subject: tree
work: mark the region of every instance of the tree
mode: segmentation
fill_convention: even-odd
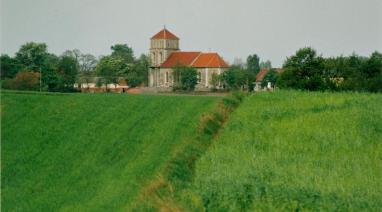
[[[266,87],[269,81],[272,85],[275,85],[278,80],[279,74],[273,69],[271,69],[264,77],[261,84],[262,87]]]
[[[71,50],[67,50],[60,56],[68,56],[74,58],[79,62],[80,58],[82,54],[80,50],[78,49],[75,49]]]
[[[138,80],[139,80],[139,84],[142,83],[148,84],[148,72],[150,64],[149,59],[149,57],[143,54],[135,61],[133,70],[131,71],[135,72],[135,74]]]
[[[39,83],[40,73],[38,72],[24,71],[22,71],[17,73],[14,79],[7,79],[2,86],[7,89],[22,90],[38,90],[39,88]]]
[[[272,67],[271,63],[268,59],[267,61],[263,62],[265,61],[260,62],[260,66],[259,64],[260,69],[271,69]]]
[[[256,74],[260,71],[260,67],[259,63],[260,59],[259,59],[258,55],[254,54],[253,55],[249,55],[247,58],[247,69],[255,74]]]
[[[197,75],[197,71],[195,68],[184,66],[179,66],[181,65],[174,67],[174,74],[175,78],[177,81],[175,87],[174,85],[174,89],[178,89],[179,88],[183,90],[189,91],[194,90],[196,85],[197,85],[198,79]]]
[[[40,43],[30,42],[21,46],[19,50],[16,54],[16,59],[29,70],[35,71],[39,71],[42,68],[44,61],[48,55],[47,49],[47,45],[44,43]]]
[[[226,88],[235,90],[238,89],[252,89],[253,83],[255,79],[255,74],[247,69],[244,69],[240,67],[235,66],[231,66],[228,70],[223,73],[222,78],[223,84],[224,84]]]
[[[364,64],[361,70],[362,70],[362,75],[363,83],[362,83],[365,89],[369,91],[374,92],[382,91],[382,54],[378,52],[374,52],[368,59]]]
[[[112,52],[111,56],[115,58],[118,58],[123,59],[124,62],[129,63],[134,63],[134,56],[132,48],[128,47],[128,45],[126,44],[116,44],[112,46],[111,47]]]
[[[21,71],[24,67],[19,61],[5,54],[0,56],[0,61],[1,79],[9,78],[13,78],[16,76],[17,72]]]
[[[81,54],[79,58],[79,68],[80,72],[84,74],[88,74],[95,69],[96,66],[98,61],[97,61],[96,57],[90,54]]]
[[[117,58],[110,56],[105,56],[100,59],[100,60],[96,67],[96,74],[100,77],[102,78],[102,82],[106,85],[111,83],[116,84],[118,83],[118,78],[125,74],[128,67],[126,63],[124,62],[122,58]]]
[[[56,55],[52,54],[48,54],[45,58],[42,67],[41,72],[42,88],[43,90],[54,91],[60,91],[61,76],[58,73],[57,69],[59,61],[60,60]]]
[[[62,56],[59,61],[58,66],[58,72],[61,77],[61,85],[64,90],[65,91],[69,91],[73,89],[74,88],[73,86],[76,80],[77,74],[78,74],[79,66],[78,62],[75,57],[69,56]]]
[[[294,56],[288,57],[283,66],[285,70],[280,77],[279,83],[280,87],[286,87],[298,89],[317,90],[324,90],[329,88],[331,83],[330,78],[325,74],[324,67],[324,60],[321,56],[317,56],[316,52],[314,49],[307,47],[298,50]]]

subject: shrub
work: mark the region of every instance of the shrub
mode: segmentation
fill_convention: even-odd
[[[39,88],[39,83],[40,75],[38,72],[34,72],[22,71],[23,72],[18,72],[15,77],[15,78],[8,80],[4,81],[3,85],[2,83],[3,88],[7,89],[22,90],[38,90]]]

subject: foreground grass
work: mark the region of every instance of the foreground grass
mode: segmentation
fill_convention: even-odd
[[[294,210],[377,211],[382,209],[382,94],[376,94],[284,92],[274,93],[260,93],[247,98],[244,102],[233,114],[220,136],[196,164],[195,176],[192,184],[183,196],[188,196],[184,202],[190,209],[199,210],[205,209],[213,211],[261,210],[266,211]]]
[[[155,173],[172,157],[175,152],[192,139],[196,133],[200,114],[213,108],[219,98],[212,97],[129,95],[41,95],[30,93],[3,93],[1,105],[1,157],[2,165],[1,170],[2,210],[7,211],[113,211],[127,209],[144,184],[154,178]]]

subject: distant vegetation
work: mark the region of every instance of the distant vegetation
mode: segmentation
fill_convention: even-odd
[[[212,110],[221,98],[215,97],[167,96],[133,95],[116,96],[112,95],[25,93],[2,92],[1,103],[1,206],[4,211],[107,211],[128,210],[145,184],[156,177],[156,173],[163,169],[165,164],[189,143],[193,142],[198,131],[199,119],[201,114]]]
[[[277,85],[282,88],[288,88],[308,90],[320,90],[345,91],[343,90],[359,91],[382,92],[382,54],[378,52],[374,52],[368,57],[361,57],[354,54],[348,57],[342,56],[338,57],[326,58],[318,55],[314,49],[310,48],[304,48],[297,51],[296,54],[288,58],[283,65],[284,71],[280,76]]]
[[[142,55],[138,58],[134,58],[133,50],[125,44],[116,44],[111,47],[112,55],[102,56],[98,59],[94,56],[90,54],[82,54],[78,49],[65,51],[62,55],[58,56],[48,52],[47,45],[44,43],[29,42],[21,46],[14,58],[7,55],[1,55],[0,59],[2,87],[7,89],[22,90],[34,90],[68,92],[75,92],[74,84],[91,83],[103,84],[116,83],[121,79],[126,80],[132,88],[140,84],[147,84],[147,80],[149,63],[147,56]],[[28,74],[24,73],[19,76],[17,75],[22,72],[34,73],[36,74]]]
[[[134,57],[133,49],[126,44],[116,44],[111,47],[112,54],[97,58],[90,54],[83,54],[77,49],[65,51],[62,55],[58,56],[48,52],[46,44],[30,42],[21,46],[15,57],[11,57],[7,55],[0,56],[2,87],[7,89],[22,90],[40,90],[40,74],[41,72],[41,90],[46,91],[75,92],[74,83],[83,84],[94,83],[98,86],[109,84],[118,84],[122,79],[126,81],[130,87],[142,85],[147,85],[150,60],[144,53],[138,58]],[[325,58],[317,54],[313,48],[302,48],[284,61],[282,72],[270,71],[265,77],[261,84],[264,88],[270,82],[277,87],[282,88],[305,90],[357,91],[382,92],[382,53],[374,52],[368,57],[363,57],[356,55]],[[253,91],[256,76],[261,69],[272,69],[272,63],[268,60],[262,62],[257,54],[252,54],[247,57],[246,62],[237,59],[231,67],[221,75],[213,75],[211,80],[213,85],[212,92],[222,87],[226,90],[242,90]],[[173,90],[180,90],[193,91],[197,82],[197,72],[190,67],[177,67],[178,77]],[[19,72],[40,73],[38,74],[31,74],[23,73],[17,77]]]

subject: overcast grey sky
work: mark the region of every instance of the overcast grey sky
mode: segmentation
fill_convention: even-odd
[[[180,38],[180,48],[184,51],[216,51],[226,60],[232,63],[235,57],[246,59],[249,54],[256,53],[264,60],[269,59],[275,67],[281,66],[286,57],[291,55],[300,47],[311,46],[325,56],[348,55],[355,52],[361,55],[367,55],[376,50],[382,52],[382,0],[225,0],[92,0],[1,0],[1,53],[14,54],[23,43],[30,41],[43,42],[47,43],[50,52],[61,54],[64,50],[77,48],[86,53],[91,53],[97,56],[109,54],[111,45],[117,43],[126,43],[134,49],[136,55],[143,53],[148,53],[149,43],[149,38],[161,29],[164,25]]]

